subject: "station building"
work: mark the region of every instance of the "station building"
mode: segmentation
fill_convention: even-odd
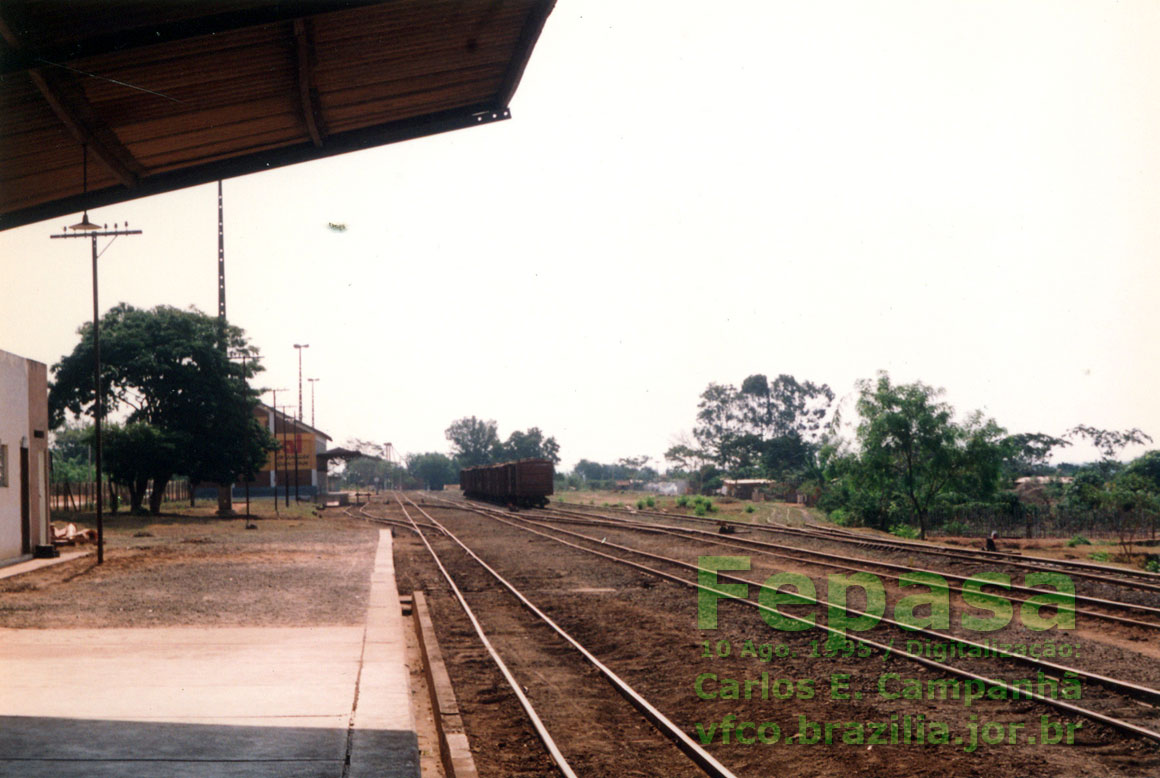
[[[46,364],[0,350],[0,565],[21,561],[34,553],[38,546],[51,547],[49,506],[48,399]]]
[[[259,404],[255,409],[255,416],[280,444],[280,448],[269,453],[266,463],[249,486],[252,495],[285,494],[287,489],[292,496],[296,488],[300,497],[311,497],[318,493],[327,491],[326,471],[327,465],[325,454],[331,437],[294,417],[264,404]],[[235,497],[246,484],[242,482],[235,486]]]

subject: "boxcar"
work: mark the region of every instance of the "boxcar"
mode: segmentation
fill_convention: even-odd
[[[554,491],[554,465],[550,459],[529,458],[504,463],[465,468],[460,473],[460,486],[466,497],[473,499],[481,499],[502,504],[512,504],[527,507],[545,507],[548,503],[548,498]]]

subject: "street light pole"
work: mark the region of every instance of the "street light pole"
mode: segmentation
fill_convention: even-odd
[[[294,348],[298,351],[298,411],[297,419],[300,423],[303,419],[303,402],[302,379],[302,349],[309,348],[309,344],[294,344]]]
[[[97,237],[115,237],[142,234],[142,230],[129,230],[127,221],[124,230],[117,223],[112,230],[90,222],[86,210],[80,223],[65,228],[61,234],[51,235],[51,239],[66,238],[91,238],[94,367],[93,371],[94,391],[94,434],[96,493],[97,553],[97,564],[104,564],[103,515],[102,425],[104,409],[100,378],[101,372],[99,326],[98,279],[98,259],[100,255],[97,245]],[[86,158],[86,187],[87,191],[87,162]]]

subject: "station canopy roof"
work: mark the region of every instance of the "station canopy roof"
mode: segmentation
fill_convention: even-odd
[[[107,0],[100,2],[5,0],[0,4],[0,230],[135,198],[290,164],[509,118],[508,106],[555,0],[293,0]],[[87,194],[83,162],[87,156]]]

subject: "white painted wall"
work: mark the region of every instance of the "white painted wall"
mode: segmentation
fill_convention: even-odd
[[[25,358],[0,350],[0,444],[7,446],[7,487],[0,486],[0,562],[21,556],[20,478],[20,455],[21,439],[27,437],[30,426],[28,415],[29,406],[27,364]]]

